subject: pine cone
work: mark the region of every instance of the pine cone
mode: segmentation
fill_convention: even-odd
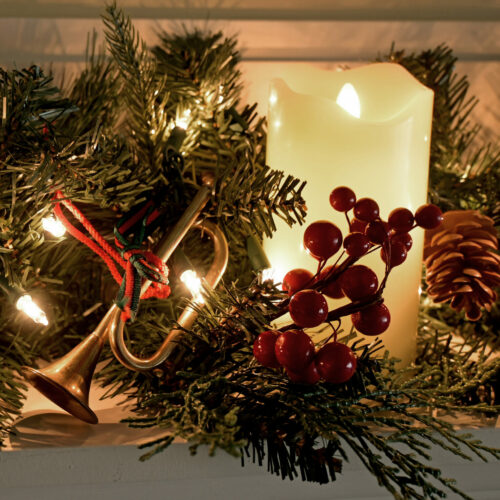
[[[451,301],[451,307],[458,311],[464,310],[469,320],[478,320],[481,316],[483,307],[489,311],[497,298],[494,288],[500,285],[500,257],[496,252],[498,248],[498,240],[493,220],[477,211],[468,210],[466,211],[450,211],[445,213],[443,222],[438,228],[426,231],[425,238],[424,257],[427,270],[426,280],[428,287],[428,294],[437,302]]]

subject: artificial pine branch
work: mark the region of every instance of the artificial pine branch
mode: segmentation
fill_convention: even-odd
[[[31,348],[27,339],[23,336],[19,320],[19,315],[13,314],[12,307],[12,291],[6,279],[0,276],[0,292],[6,300],[0,301],[0,422],[0,448],[4,443],[4,439],[7,435],[13,423],[14,419],[20,415],[26,387],[24,383],[20,381],[17,375],[21,366],[25,364],[34,362],[35,349]]]
[[[109,50],[117,67],[121,80],[121,85],[119,91],[123,97],[125,109],[124,121],[128,124],[129,138],[130,143],[135,143],[138,162],[145,163],[153,170],[157,170],[162,167],[169,133],[168,128],[170,124],[167,116],[164,111],[169,99],[165,78],[158,79],[156,69],[156,62],[144,43],[136,32],[129,18],[113,3],[106,8],[106,13],[103,17],[106,38]]]
[[[352,380],[339,386],[324,384],[305,386],[291,383],[278,372],[258,366],[248,345],[265,326],[265,311],[276,309],[276,299],[284,296],[268,283],[242,291],[232,286],[207,295],[207,308],[199,309],[200,319],[182,344],[185,371],[168,374],[153,393],[140,395],[137,408],[152,416],[129,420],[131,425],[142,427],[157,426],[168,429],[168,434],[184,438],[195,448],[201,444],[208,444],[211,450],[222,448],[233,454],[238,451],[235,444],[243,445],[242,457],[255,450],[255,460],[262,462],[266,449],[271,470],[283,477],[295,478],[299,472],[309,480],[326,482],[334,478],[340,466],[339,459],[346,456],[348,449],[356,453],[383,486],[397,498],[439,498],[443,493],[442,486],[461,494],[452,481],[441,477],[440,471],[427,465],[429,446],[433,444],[470,459],[464,448],[484,459],[484,452],[499,456],[497,452],[456,433],[451,425],[428,414],[429,407],[492,414],[498,409],[474,405],[464,408],[454,405],[458,394],[464,394],[475,381],[460,379],[449,385],[433,379],[441,367],[429,366],[415,377],[408,378],[408,374],[396,372],[393,359],[373,357],[379,348],[378,342],[368,345],[356,340],[351,346],[359,354],[358,369]],[[147,457],[163,449],[166,444],[161,438]],[[400,451],[403,444],[411,448],[413,454]],[[485,374],[484,366],[477,371]],[[319,442],[324,445],[318,453]]]
[[[17,334],[3,320],[0,326],[2,333],[0,340],[0,447],[4,445],[4,438],[6,438],[15,418],[21,414],[24,396],[23,390],[27,387],[17,377],[17,373],[20,367],[26,363],[32,363],[34,360],[29,347],[25,341]]]
[[[477,209],[489,216],[494,216],[498,212],[500,204],[498,189],[500,182],[500,151],[497,145],[487,144],[478,146],[475,142],[480,126],[470,121],[470,114],[478,102],[477,98],[470,95],[468,80],[466,76],[459,76],[455,69],[457,59],[450,48],[445,45],[440,45],[434,49],[408,54],[403,50],[396,50],[393,46],[390,53],[379,59],[400,64],[413,74],[419,81],[434,91],[434,106],[432,128],[429,187],[429,196],[431,201],[437,204],[444,210]]]

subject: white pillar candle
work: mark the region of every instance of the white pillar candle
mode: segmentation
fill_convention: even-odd
[[[426,202],[433,96],[433,92],[421,84],[400,65],[388,63],[377,63],[346,71],[327,71],[302,65],[286,74],[286,82],[278,78],[271,83],[268,119],[267,162],[274,169],[281,170],[308,182],[303,194],[308,210],[307,223],[325,219],[337,224],[345,236],[349,232],[344,215],[333,210],[329,203],[329,194],[335,187],[343,185],[353,188],[358,198],[367,197],[375,199],[379,205],[381,217],[386,220],[391,210],[398,207],[406,207],[413,211]],[[423,230],[412,230],[413,246],[404,264],[393,269],[384,293],[385,301],[391,313],[391,326],[380,337],[391,354],[407,364],[415,357],[417,323],[423,242]],[[288,227],[281,222],[273,238],[265,240],[265,248],[278,281],[292,268],[304,268],[314,271],[318,263],[301,248],[305,226]],[[384,264],[378,252],[361,259],[359,263],[370,266],[382,280],[384,272]],[[350,318],[343,318],[342,325],[345,332],[351,329]],[[330,308],[338,307],[347,301],[329,300]]]

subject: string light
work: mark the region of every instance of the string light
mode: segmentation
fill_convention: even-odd
[[[45,312],[35,303],[30,295],[27,294],[23,295],[17,300],[16,305],[17,309],[24,313],[28,316],[35,322],[47,326],[48,322]]]
[[[272,268],[267,268],[263,270],[262,270],[261,274],[262,280],[263,282],[268,281],[270,280],[274,282],[274,278],[275,270]]]
[[[187,109],[179,116],[176,119],[175,125],[180,128],[184,129],[184,130],[188,128],[189,123],[191,115],[191,110]]]
[[[181,275],[180,279],[186,286],[189,290],[192,295],[194,302],[201,304],[204,303],[204,299],[202,295],[201,296],[202,284],[200,279],[197,275],[195,271],[191,270],[186,270]]]
[[[205,97],[208,102],[212,101],[213,98],[215,93],[214,91],[207,90],[205,93]]]
[[[275,285],[279,285],[283,281],[286,271],[272,267],[261,270],[261,281],[263,282],[271,280]]]
[[[56,237],[61,237],[65,234],[66,230],[65,226],[57,219],[52,216],[42,218],[42,223],[43,229],[49,232]]]

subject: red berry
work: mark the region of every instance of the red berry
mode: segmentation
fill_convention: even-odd
[[[341,282],[342,290],[349,299],[353,301],[361,299],[372,295],[377,291],[378,285],[377,275],[369,268],[363,265],[355,265],[345,270],[341,277]]]
[[[351,320],[355,328],[362,334],[372,336],[381,334],[387,329],[390,323],[390,313],[387,307],[383,304],[376,304],[367,307],[364,309],[351,315]]]
[[[439,226],[443,220],[443,215],[440,209],[436,205],[432,204],[426,204],[418,208],[415,214],[415,218],[417,225],[425,229],[433,229]]]
[[[344,240],[344,247],[348,255],[352,257],[360,257],[366,254],[370,248],[370,242],[368,238],[363,234],[359,232],[354,232],[349,234],[348,234]]]
[[[365,234],[369,241],[375,244],[383,244],[388,237],[388,227],[384,221],[376,220],[378,221],[372,221],[368,223],[365,230]]]
[[[291,295],[304,288],[309,284],[312,283],[313,277],[313,273],[305,269],[298,268],[290,271],[284,276],[282,285],[282,289],[287,292]]]
[[[368,222],[353,218],[350,223],[350,231],[353,232],[359,232],[364,233]]]
[[[328,313],[328,307],[327,302],[323,295],[316,290],[306,289],[307,290],[302,290],[293,295],[289,304],[289,311],[292,319],[296,325],[304,328],[317,326],[325,321]]]
[[[397,233],[393,235],[390,238],[391,243],[402,243],[405,247],[408,253],[412,246],[412,240],[411,236],[407,233]]]
[[[314,361],[301,370],[302,371],[297,372],[287,369],[286,368],[286,372],[290,380],[295,383],[300,383],[314,385],[320,380],[320,376]]]
[[[324,345],[318,352],[315,359],[318,372],[323,379],[328,382],[338,384],[348,381],[354,374],[356,370],[357,359],[353,351],[347,346],[341,343],[335,342]]]
[[[343,186],[335,188],[330,195],[330,203],[333,208],[338,211],[342,212],[346,212],[353,208],[356,202],[356,197],[354,192],[350,188]]]
[[[379,207],[375,200],[368,198],[362,198],[355,203],[354,210],[354,216],[358,219],[369,222],[378,218],[379,216]]]
[[[340,248],[342,244],[342,234],[339,228],[329,221],[317,221],[308,226],[305,231],[303,240],[304,246],[311,255],[318,260],[326,260],[336,253]]]
[[[279,335],[275,345],[275,353],[277,361],[286,368],[295,372],[299,372],[305,368],[313,360],[315,353],[315,347],[310,337],[303,330],[289,330]]]
[[[339,299],[344,297],[344,293],[342,290],[340,282],[340,278],[328,281],[325,286],[321,289],[321,293],[331,298],[335,299]],[[324,269],[320,274],[319,279],[323,279],[331,273],[332,267],[333,266],[329,266]]]
[[[390,267],[392,268],[397,266],[403,263],[406,259],[407,255],[407,251],[404,243],[391,241],[390,244]],[[381,257],[384,262],[387,263],[387,255],[384,247],[381,250]]]
[[[275,345],[278,338],[278,332],[272,331],[263,331],[256,339],[253,346],[253,354],[257,361],[262,365],[269,368],[278,368],[280,365],[275,354]]]
[[[414,217],[411,211],[405,208],[397,208],[392,211],[389,216],[388,221],[390,228],[395,230],[397,232],[407,232],[411,230],[413,226],[414,222]]]

